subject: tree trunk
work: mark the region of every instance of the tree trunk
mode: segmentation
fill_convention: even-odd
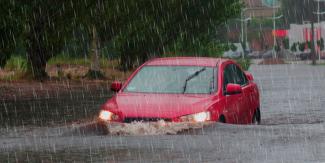
[[[32,77],[35,79],[41,80],[47,78],[48,76],[45,70],[46,68],[46,64],[47,60],[41,52],[37,50],[33,49],[29,49],[28,52],[28,64],[29,62],[28,69],[30,74],[32,74]]]
[[[46,68],[46,63],[49,58],[46,47],[44,46],[42,41],[40,32],[40,28],[34,27],[33,27],[27,39],[27,49],[28,69],[28,73],[30,73],[34,79],[42,80],[48,77],[48,76],[45,70]]]
[[[133,67],[132,60],[131,56],[133,55],[130,51],[126,50],[125,49],[122,53],[120,60],[121,70],[125,72],[129,70]]]
[[[316,65],[316,53],[314,41],[314,23],[312,20],[311,25],[311,53],[312,65]]]
[[[93,71],[100,71],[99,54],[98,40],[96,28],[95,26],[92,26],[92,34],[91,51],[91,65],[90,70]]]
[[[92,38],[90,47],[91,63],[90,68],[87,74],[86,75],[87,78],[92,79],[104,79],[104,76],[100,70],[99,53],[99,42],[97,34],[96,28],[93,24],[92,29]]]
[[[6,52],[6,53],[1,51],[1,48],[0,51],[0,57],[1,55],[0,60],[0,68],[5,66],[7,60],[9,59],[10,55],[7,54],[10,52]]]

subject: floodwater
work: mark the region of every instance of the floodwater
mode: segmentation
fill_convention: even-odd
[[[313,66],[301,64],[288,64],[286,65],[253,65],[250,69],[260,87],[262,123],[261,125],[235,125],[214,123],[193,125],[183,124],[171,124],[167,125],[163,122],[150,124],[138,123],[121,126],[98,126],[93,123],[99,107],[111,94],[107,91],[99,91],[98,94],[75,93],[71,96],[43,99],[7,101],[0,108],[7,111],[5,115],[2,111],[0,119],[1,124],[0,135],[0,159],[4,162],[69,162],[73,161],[82,162],[206,162],[325,162],[325,90],[325,66]],[[20,113],[23,109],[30,110],[30,114]]]

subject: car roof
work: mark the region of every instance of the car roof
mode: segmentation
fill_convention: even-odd
[[[197,66],[214,67],[221,63],[230,60],[228,59],[218,58],[200,57],[169,57],[165,58],[157,58],[150,60],[145,63],[145,65],[152,66],[164,66],[162,65],[169,66]]]

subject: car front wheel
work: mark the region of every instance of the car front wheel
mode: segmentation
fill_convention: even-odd
[[[257,108],[252,118],[252,124],[259,125],[261,121],[261,116],[259,108],[258,110]]]

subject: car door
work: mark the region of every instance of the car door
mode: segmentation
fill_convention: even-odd
[[[239,108],[239,114],[238,112],[239,118],[241,123],[250,123],[251,121],[251,109],[252,111],[251,104],[251,95],[253,90],[254,90],[251,84],[250,85],[246,76],[239,66],[232,64],[232,65],[234,72],[234,77],[235,83],[241,85],[242,89],[242,97],[241,102]]]
[[[231,83],[236,84],[235,76],[234,75],[235,73],[234,68],[232,64],[227,64],[224,69],[223,76],[223,83],[222,87],[223,91],[223,95],[225,100],[225,108],[224,115],[225,113],[227,123],[242,123],[242,119],[240,119],[240,109],[242,101],[242,94],[234,94],[230,95],[226,93],[226,88],[227,84]]]

